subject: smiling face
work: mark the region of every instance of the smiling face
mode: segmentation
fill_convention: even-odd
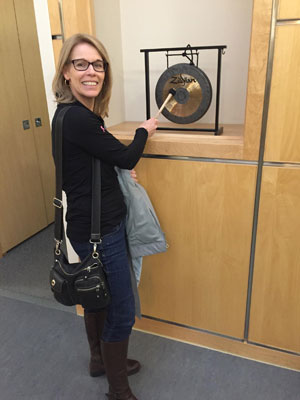
[[[98,96],[101,91],[105,76],[105,72],[96,72],[91,64],[86,71],[80,71],[76,70],[71,62],[65,66],[64,72],[64,76],[67,81],[69,81],[70,88],[75,98],[88,108],[93,111],[94,103],[94,99]],[[89,62],[104,61],[95,47],[87,43],[80,43],[74,47],[70,55],[70,61],[79,59],[83,59]]]

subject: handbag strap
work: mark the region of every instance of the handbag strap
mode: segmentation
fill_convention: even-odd
[[[63,122],[65,114],[72,106],[66,106],[58,113],[55,125],[54,135],[55,139],[55,154],[56,176],[56,196],[53,201],[53,205],[55,206],[55,225],[54,236],[56,243],[56,251],[59,251],[59,247],[63,240],[63,214],[62,191],[62,169],[63,165],[62,160],[63,128]],[[96,252],[97,243],[101,243],[100,225],[101,209],[101,164],[99,159],[93,157],[92,174],[92,194],[91,217],[91,235],[90,242],[94,244],[94,252]]]

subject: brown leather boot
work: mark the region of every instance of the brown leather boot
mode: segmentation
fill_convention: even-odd
[[[111,400],[138,400],[131,391],[128,381],[126,363],[127,365],[127,356],[129,337],[127,339],[121,342],[105,342],[101,341],[101,351],[106,372],[107,378],[109,385],[109,393],[107,393],[107,397]]]
[[[84,317],[85,325],[90,351],[91,356],[89,366],[90,375],[93,377],[97,377],[105,374],[105,370],[104,365],[102,359],[100,345],[102,332],[104,327],[106,316],[106,310],[102,310],[98,312],[84,312]],[[127,374],[128,376],[132,375],[136,373],[140,370],[141,366],[137,360],[127,359]]]
[[[101,355],[100,342],[101,333],[102,333],[106,317],[106,311],[104,310],[99,312],[88,312],[84,311],[84,317],[85,325],[90,351],[91,356],[89,364],[89,369],[91,377],[96,377],[105,374],[105,370]]]

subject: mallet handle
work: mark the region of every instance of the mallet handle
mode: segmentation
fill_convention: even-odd
[[[154,118],[157,119],[160,114],[173,95],[172,93],[169,93],[167,97],[162,105]]]

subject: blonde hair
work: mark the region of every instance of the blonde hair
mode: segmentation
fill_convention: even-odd
[[[108,115],[110,96],[111,98],[112,82],[112,74],[108,54],[102,43],[97,39],[91,35],[78,33],[72,36],[65,41],[60,52],[56,73],[53,80],[52,89],[57,103],[71,103],[76,101],[76,99],[72,93],[70,87],[67,83],[64,77],[64,70],[67,64],[71,61],[69,57],[74,47],[81,43],[86,43],[91,45],[96,49],[107,64],[107,67],[105,73],[105,78],[102,89],[98,96],[95,99],[94,108],[94,112],[98,115],[104,118]]]

